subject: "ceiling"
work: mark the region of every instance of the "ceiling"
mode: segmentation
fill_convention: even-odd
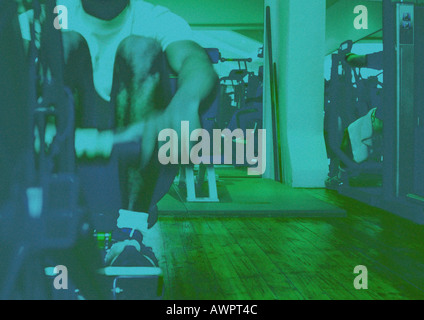
[[[165,6],[188,21],[194,30],[200,30],[233,31],[241,36],[249,38],[255,42],[264,43],[264,4],[265,0],[201,0],[145,0],[154,4]],[[362,1],[375,3],[381,0],[326,0],[328,19],[338,20],[333,24],[327,22],[328,31],[326,36],[331,37],[335,36],[337,43],[339,40],[339,35],[333,35],[331,30],[335,29],[337,31],[342,26],[337,21],[340,21],[339,12],[339,8],[344,9],[346,3]],[[372,40],[381,38],[380,34],[374,34]]]

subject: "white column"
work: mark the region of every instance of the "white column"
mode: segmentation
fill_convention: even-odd
[[[277,63],[277,73],[279,101],[279,135],[281,143],[281,148],[284,183],[294,187],[323,187],[328,170],[327,158],[323,132],[324,108],[324,73],[326,9],[326,0],[266,0],[265,4],[271,6],[274,58]],[[272,168],[269,163],[272,159],[272,132],[268,81],[265,81],[265,126],[267,130],[268,139],[267,154],[268,164],[266,176],[273,177]],[[268,80],[268,64],[266,63],[265,72]]]

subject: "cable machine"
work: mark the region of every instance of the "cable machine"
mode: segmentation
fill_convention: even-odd
[[[383,58],[384,84],[379,83],[375,78],[363,79],[358,71],[347,64],[345,58],[352,48],[352,42],[348,41],[342,44],[337,53],[332,56],[332,67],[331,80],[326,83],[325,117],[326,125],[326,139],[330,163],[330,176],[343,163],[345,167],[338,183],[335,187],[339,193],[394,213],[424,225],[424,72],[424,0],[410,2],[383,0]],[[370,157],[365,161],[357,163],[341,146],[344,130],[357,119],[363,116],[374,106],[380,110],[383,128],[380,140],[370,146]],[[352,83],[352,73],[355,80]]]
[[[61,31],[54,28],[54,11],[56,0],[43,0],[45,15],[43,20],[41,0],[32,0],[34,19],[30,25],[31,39],[26,55],[18,19],[17,1],[0,0],[0,67],[1,123],[0,146],[2,154],[0,161],[0,173],[2,180],[0,199],[0,300],[66,300],[87,299],[91,300],[122,299],[161,299],[163,292],[163,276],[160,268],[152,267],[105,267],[102,256],[112,240],[108,234],[94,232],[93,213],[88,210],[85,202],[80,196],[80,183],[76,172],[74,99],[64,80],[64,57]],[[47,121],[54,118],[57,133],[47,151],[44,140]],[[61,269],[66,266],[68,283],[64,288],[59,289],[54,286],[57,270]]]

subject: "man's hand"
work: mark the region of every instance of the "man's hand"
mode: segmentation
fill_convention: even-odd
[[[153,154],[155,147],[158,142],[158,137],[160,132],[165,129],[173,130],[177,133],[179,138],[172,147],[172,150],[186,153],[190,150],[180,150],[180,146],[185,146],[189,144],[189,141],[181,141],[184,139],[189,138],[181,135],[181,123],[188,120],[190,128],[190,135],[193,130],[201,128],[201,125],[199,115],[199,106],[200,102],[195,99],[188,97],[184,97],[179,91],[177,93],[168,107],[163,112],[159,112],[150,116],[140,127],[142,130],[142,142],[141,146],[142,150],[142,165],[147,165]]]
[[[164,111],[156,111],[143,121],[131,125],[121,132],[115,134],[114,140],[114,144],[133,142],[137,142],[141,141],[141,160],[142,166],[147,165],[153,155],[155,147],[158,142],[158,137],[160,132],[165,129],[173,129],[178,135],[179,139],[171,149],[179,152],[180,145],[187,145],[186,141],[182,141],[181,130],[181,121],[188,121],[190,128],[190,135],[193,130],[201,128],[199,116],[199,102],[177,94],[174,98],[169,106]],[[188,150],[180,150],[182,152],[188,152]]]

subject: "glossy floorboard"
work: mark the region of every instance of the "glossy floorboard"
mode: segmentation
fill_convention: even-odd
[[[345,218],[185,218],[167,217],[161,219],[147,240],[155,248],[165,275],[165,299],[211,299],[215,300],[230,299],[424,299],[424,228],[386,212],[373,208],[324,189],[308,190],[313,196],[346,209],[349,215]],[[353,283],[355,277],[354,268],[360,264],[368,268],[368,290],[355,290]]]

